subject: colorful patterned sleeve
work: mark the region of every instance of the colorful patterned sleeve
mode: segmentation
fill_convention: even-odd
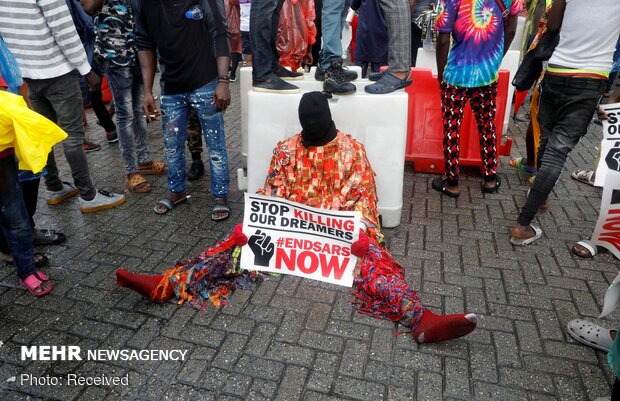
[[[513,0],[512,3],[509,13],[511,15],[517,15],[525,8],[524,1],[525,0]]]
[[[257,190],[257,193],[263,195],[284,198],[288,199],[290,191],[286,174],[286,168],[290,163],[291,156],[286,139],[277,144],[273,151],[273,155],[265,182],[264,187]]]
[[[435,28],[438,32],[447,33],[452,32],[458,12],[460,0],[441,0],[439,6],[435,23]],[[523,0],[516,0],[521,1]]]

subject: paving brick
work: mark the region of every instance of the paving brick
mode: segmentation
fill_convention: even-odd
[[[343,348],[343,344],[344,342],[342,338],[330,335],[322,334],[306,330],[302,332],[302,333],[298,343],[303,346],[320,350],[325,351],[336,352],[340,352]]]
[[[308,389],[327,393],[333,385],[333,379],[338,367],[339,357],[338,355],[324,352],[319,352],[314,363],[313,370],[310,374],[307,385]]]
[[[236,371],[253,377],[257,377],[269,380],[279,380],[284,369],[284,364],[278,362],[270,361],[256,357],[247,355],[243,355],[238,362],[236,366]]]
[[[268,358],[289,364],[302,365],[300,366],[310,367],[314,359],[315,351],[310,349],[282,342],[273,341],[266,354]]]
[[[308,372],[306,368],[295,366],[287,366],[284,376],[278,390],[275,400],[278,401],[293,401],[301,399],[301,397]]]
[[[386,393],[386,389],[384,385],[377,383],[373,383],[366,380],[360,380],[343,376],[336,377],[336,382],[334,390],[335,394],[357,400],[378,400],[382,399]]]
[[[421,400],[426,400],[430,401],[437,400],[442,400],[442,377],[440,374],[423,371],[419,373],[417,383],[417,398]]]

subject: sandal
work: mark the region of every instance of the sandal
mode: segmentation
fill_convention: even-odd
[[[577,170],[571,173],[571,178],[579,182],[587,184],[587,185],[594,186],[594,173],[596,173],[592,170]]]
[[[449,197],[455,198],[459,197],[460,193],[460,190],[459,192],[455,192],[449,191],[446,187],[446,185],[447,179],[443,179],[440,177],[436,177],[432,182],[432,188],[448,196]]]
[[[212,214],[211,216],[212,220],[218,222],[226,220],[230,215],[230,209],[228,205],[224,204],[215,204],[212,210]],[[216,218],[217,213],[218,214],[225,214],[225,216],[223,217]]]
[[[49,258],[43,253],[38,252],[34,252],[33,256],[35,261],[35,267],[39,267],[38,268],[47,266],[49,262]],[[8,255],[0,252],[0,257],[5,265],[15,266],[14,262],[11,255]]]
[[[517,170],[526,172],[531,174],[535,174],[537,171],[537,169],[522,163],[525,158],[520,157],[522,158],[515,158],[510,160],[509,162],[509,166]]]
[[[542,236],[542,231],[543,230],[538,227],[532,225],[528,226],[533,230],[535,234],[533,237],[527,238],[516,238],[512,236],[511,235],[510,242],[514,245],[519,246],[523,246],[531,244]]]
[[[607,329],[586,320],[578,319],[573,319],[567,325],[567,330],[570,336],[578,342],[599,350],[606,352],[609,352],[614,340],[611,338],[611,333],[616,330]]]
[[[49,279],[44,273],[36,271],[24,279],[20,280],[22,284],[30,293],[32,295],[36,297],[40,297],[45,295],[49,293],[53,288],[53,286]]]
[[[501,179],[500,177],[496,175],[495,179],[495,183],[497,183],[492,187],[486,187],[484,184],[486,183],[481,183],[482,192],[487,193],[497,193],[501,185]]]
[[[387,94],[406,87],[412,84],[412,81],[410,76],[410,72],[408,71],[406,76],[402,79],[398,78],[387,70],[375,83],[366,86],[364,89],[366,93],[373,94]]]
[[[145,175],[160,175],[165,174],[167,170],[166,166],[163,162],[157,161],[152,161],[145,164],[138,164],[138,173]]]
[[[187,196],[174,202],[168,198],[163,199],[157,202],[157,203],[154,208],[154,212],[157,214],[165,214],[169,211],[171,210],[178,205],[186,202],[189,197],[190,196]]]
[[[151,191],[151,187],[144,177],[139,173],[130,174],[127,179],[127,185],[129,189],[135,193],[147,193]]]
[[[594,245],[588,240],[583,240],[575,243],[571,249],[572,253],[579,257],[584,258],[592,258],[598,254],[598,247]]]
[[[62,232],[57,232],[52,229],[35,229],[33,232],[33,243],[35,246],[44,245],[57,245],[62,243],[66,240],[66,236]]]

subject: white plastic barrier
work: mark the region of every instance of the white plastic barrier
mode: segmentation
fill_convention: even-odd
[[[417,56],[416,67],[432,69],[433,74],[437,74],[436,55],[434,50],[424,49],[420,48]],[[500,69],[510,70],[510,82],[511,82],[519,66],[520,60],[520,50],[509,50],[504,57],[501,64]],[[510,83],[507,101],[506,110],[504,121],[503,134],[507,132],[511,116],[512,116],[511,105],[515,88]]]
[[[252,90],[252,67],[242,67],[239,75],[240,83],[241,117],[241,144],[242,148],[241,149],[245,162],[244,166],[247,167],[248,133],[248,92]],[[290,81],[288,82],[300,87],[303,91],[309,81],[316,84],[314,77],[316,67],[312,67],[310,73],[304,74],[304,80]],[[359,80],[355,82],[358,92],[363,90],[363,86],[369,82],[365,81],[363,85]],[[361,76],[361,67],[355,66],[350,66],[348,68],[358,73],[358,76]],[[314,90],[322,90],[322,86],[318,89],[311,89]],[[244,187],[240,187],[240,189],[245,189]],[[317,87],[313,84],[313,88]]]
[[[402,205],[405,153],[407,130],[408,95],[401,90],[387,95],[370,95],[358,90],[355,95],[337,96],[330,100],[330,107],[335,124],[339,130],[350,134],[364,144],[370,162],[376,174],[379,209],[384,227],[394,227],[400,224]],[[248,192],[254,192],[263,185],[272,155],[276,143],[301,131],[297,109],[303,92],[322,89],[322,83],[316,81],[304,83],[299,81],[302,94],[275,94],[250,91],[247,95],[248,101],[248,150]],[[360,80],[360,85],[369,84],[368,80]]]

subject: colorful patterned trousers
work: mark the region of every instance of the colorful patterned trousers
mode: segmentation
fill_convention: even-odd
[[[496,110],[497,82],[481,87],[470,88],[454,86],[441,82],[441,98],[444,133],[443,142],[443,147],[445,166],[445,172],[449,185],[454,186],[458,185],[459,176],[460,130],[465,104],[469,102],[477,123],[480,142],[480,151],[484,181],[494,181],[497,167],[497,147],[495,122]]]

